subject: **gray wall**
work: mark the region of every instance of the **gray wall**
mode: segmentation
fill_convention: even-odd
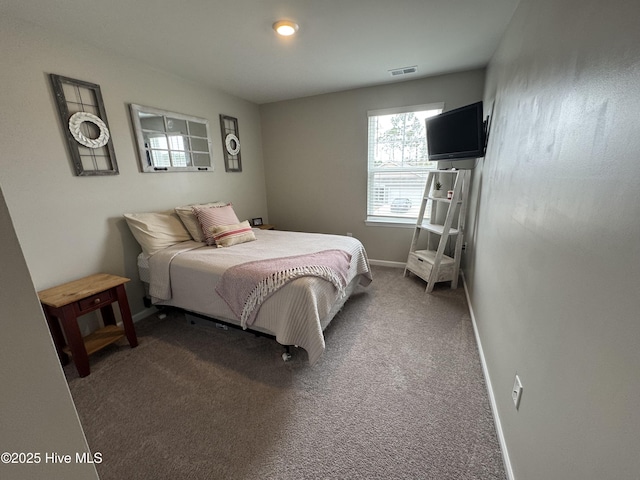
[[[345,233],[349,231],[364,242],[372,259],[405,261],[411,229],[366,226],[366,110],[444,100],[447,109],[480,99],[496,104],[488,154],[475,173],[468,254],[465,260],[465,274],[499,419],[516,479],[638,479],[640,434],[639,377],[640,194],[638,115],[640,108],[640,39],[637,2],[613,0],[605,5],[594,0],[523,0],[490,66],[485,88],[482,70],[265,105],[260,107],[185,81],[10,19],[0,19],[0,38],[3,87],[0,91],[0,181],[36,290],[101,270],[136,278],[135,257],[139,250],[121,218],[123,212],[158,210],[189,202],[223,199],[234,201],[240,217],[260,216],[284,229]],[[216,156],[215,174],[140,174],[126,106],[129,101],[209,118],[215,131],[219,112],[239,117],[245,172],[225,175],[221,156]],[[49,71],[101,84],[121,174],[106,178],[74,178],[46,76]],[[19,312],[2,310],[3,323],[43,355],[31,356],[22,380],[5,372],[1,383],[26,389],[37,387],[37,373],[48,374],[52,384],[43,382],[71,430],[75,429],[60,374],[34,296],[12,240],[2,237],[3,265],[16,274],[15,285],[25,295]],[[510,403],[514,373],[520,374],[525,388],[519,412]],[[2,412],[18,412],[16,418],[26,417],[31,407],[3,396]],[[141,310],[139,284],[128,284],[134,312]],[[16,449],[32,445],[30,429],[16,436]],[[4,207],[0,212],[3,235],[12,236]],[[2,278],[2,293],[12,295],[13,278]],[[69,448],[84,448],[77,431],[71,434]],[[32,325],[7,323],[4,317],[31,319]],[[56,426],[42,430],[44,445]],[[214,133],[214,153],[221,150],[220,139]],[[3,297],[3,309],[15,307]]]
[[[127,276],[135,280],[126,285],[133,314],[143,311],[141,286],[137,279],[136,257],[140,250],[121,216],[127,212],[158,211],[189,203],[219,200],[232,201],[241,219],[261,216],[268,220],[262,154],[259,110],[255,104],[211,90],[103,51],[3,16],[0,20],[0,63],[2,67],[2,87],[0,91],[0,146],[0,180],[19,240],[37,290],[100,271]],[[130,102],[210,119],[215,171],[211,173],[140,174],[128,108]],[[120,175],[104,177],[74,177],[47,74],[55,73],[99,84],[101,88],[120,171]],[[238,117],[242,145],[243,173],[225,173],[218,117],[220,113]]]
[[[572,480],[599,479],[638,480],[640,473],[640,410],[637,403],[640,396],[640,194],[640,38],[638,1],[614,0],[605,3],[595,0],[523,0],[487,71],[485,101],[496,103],[488,153],[475,178],[474,230],[465,269],[470,295],[513,471],[518,480],[559,479]],[[516,371],[525,385],[519,411],[515,410],[510,395]]]
[[[28,452],[40,454],[40,462],[30,464],[10,464],[0,463],[0,478],[16,480],[39,478],[73,480],[98,479],[94,464],[76,464],[76,453],[82,454],[89,450],[61,368],[28,270],[8,212],[3,194],[0,189],[0,297],[0,323],[2,330],[0,343],[0,452]],[[60,455],[72,455],[72,464],[48,464],[44,455],[55,451]]]
[[[481,99],[484,85],[484,69],[466,72],[440,76],[262,105],[261,107],[264,156],[270,221],[282,229],[341,234],[351,232],[362,241],[371,259],[398,262],[406,261],[413,228],[365,225],[367,181],[367,111],[393,107],[444,102],[446,111]]]

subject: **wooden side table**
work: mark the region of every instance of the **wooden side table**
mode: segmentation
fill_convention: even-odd
[[[81,378],[89,375],[90,371],[88,356],[126,336],[131,347],[136,347],[138,343],[124,286],[130,279],[123,277],[102,273],[83,278],[55,287],[38,292],[39,297],[51,332],[58,355],[63,364],[68,363],[68,353],[70,353]],[[104,327],[83,338],[76,318],[98,309],[101,311]],[[119,306],[124,329],[117,327],[112,305],[116,300]]]
[[[253,228],[258,228],[264,230],[273,230],[275,229],[275,225],[267,224],[261,224],[263,225],[256,226]]]

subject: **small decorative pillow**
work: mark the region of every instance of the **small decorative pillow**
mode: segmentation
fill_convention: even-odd
[[[228,205],[217,207],[202,207],[196,206],[192,207],[193,212],[196,217],[197,218],[203,233],[204,240],[207,245],[214,245],[215,243],[211,229],[216,226],[236,224],[240,223],[233,209],[232,204],[226,204]]]
[[[158,251],[178,243],[191,240],[190,235],[174,211],[167,212],[123,214],[133,235],[140,245],[143,251],[147,255],[152,255]]]
[[[255,235],[248,221],[247,220],[236,224],[216,226],[212,227],[211,231],[216,244],[219,247],[226,247],[256,240]]]
[[[222,207],[230,204],[227,202],[210,202],[212,203],[198,204],[193,204],[179,207],[175,207],[175,211],[191,236],[193,240],[200,242],[204,242],[205,240],[202,229],[193,211],[193,207],[198,207],[202,208],[207,207]]]

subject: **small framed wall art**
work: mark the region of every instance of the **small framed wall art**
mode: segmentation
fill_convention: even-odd
[[[230,172],[242,172],[242,167],[240,149],[240,144],[238,126],[238,121],[236,118],[221,114],[220,115],[220,123],[223,147],[224,160],[225,164],[225,171]]]
[[[99,85],[54,74],[50,76],[59,116],[65,135],[76,176],[115,175],[119,173],[105,109]]]

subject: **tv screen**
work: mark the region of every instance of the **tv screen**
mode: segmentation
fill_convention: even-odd
[[[485,134],[483,120],[483,102],[479,102],[445,112],[426,120],[428,154],[429,160],[443,160],[462,159],[483,157],[485,148]]]

